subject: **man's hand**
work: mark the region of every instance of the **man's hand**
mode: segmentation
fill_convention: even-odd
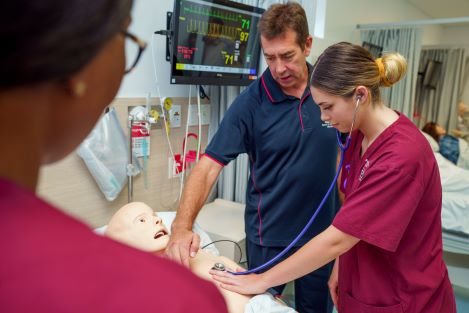
[[[173,229],[171,234],[170,239],[166,248],[165,253],[169,258],[189,268],[189,263],[190,257],[195,257],[198,251],[200,243],[200,236],[192,231],[185,229]]]
[[[338,267],[339,259],[337,258],[334,264],[332,272],[328,282],[328,285],[332,300],[337,310],[338,307],[338,299],[339,295],[338,284]]]

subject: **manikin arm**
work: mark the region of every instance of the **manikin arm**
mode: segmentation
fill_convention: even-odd
[[[171,228],[171,237],[166,250],[166,254],[172,259],[189,267],[189,256],[194,257],[199,248],[200,240],[198,236],[192,232],[192,226],[197,215],[204,204],[220,172],[223,167],[218,163],[207,157],[202,157],[198,164],[193,169],[184,189],[179,208]]]

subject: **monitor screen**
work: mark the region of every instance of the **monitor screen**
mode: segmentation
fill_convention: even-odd
[[[171,74],[170,83],[175,84],[228,85],[247,85],[257,78],[260,54],[260,44],[257,29],[257,24],[264,10],[254,7],[230,1],[220,0],[175,0],[175,7],[172,19],[172,27],[173,34],[171,52]]]

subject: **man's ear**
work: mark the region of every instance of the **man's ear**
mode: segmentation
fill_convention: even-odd
[[[313,37],[310,35],[307,36],[304,49],[304,53],[305,57],[308,57],[311,51],[313,41]]]

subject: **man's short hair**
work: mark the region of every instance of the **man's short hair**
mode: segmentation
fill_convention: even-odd
[[[309,34],[306,14],[301,5],[295,2],[289,2],[285,4],[273,4],[263,14],[257,26],[260,35],[268,39],[272,39],[282,35],[288,30],[293,30],[296,34],[296,41],[301,48],[305,49],[306,40]]]

